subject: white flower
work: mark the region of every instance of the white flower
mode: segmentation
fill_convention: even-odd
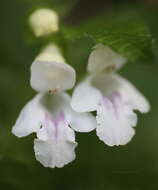
[[[30,16],[29,19],[29,24],[36,37],[39,37],[51,34],[52,33],[57,32],[59,29],[59,19],[57,14],[54,10],[43,8],[35,10]]]
[[[119,145],[123,145],[129,142],[133,136],[135,132],[133,128],[137,123],[137,116],[134,112],[135,109],[143,113],[148,112],[150,108],[149,104],[145,97],[127,80],[113,72],[100,72],[109,66],[111,66],[111,59],[114,64],[114,61],[116,70],[121,64],[121,59],[117,59],[118,55],[114,56],[114,52],[112,58],[109,57],[108,60],[102,58],[108,57],[109,48],[105,54],[100,50],[100,44],[99,46],[99,50],[94,50],[91,54],[90,61],[88,67],[92,74],[87,77],[85,81],[81,82],[75,89],[72,96],[71,105],[74,110],[78,112],[89,112],[96,111],[96,119],[97,123],[96,130],[98,137],[105,143],[110,146]],[[97,68],[97,57],[99,62],[98,69]],[[101,47],[101,49],[107,49],[105,48]],[[97,55],[96,51],[99,51]],[[122,59],[122,63],[125,61]]]
[[[79,131],[88,132],[94,129],[95,125],[95,119],[90,114],[86,113],[77,113],[72,110],[70,106],[70,97],[65,93],[54,94],[39,94],[29,102],[26,105],[22,110],[12,130],[13,134],[19,137],[23,137],[28,135],[34,132],[37,134],[37,138],[34,141],[34,147],[36,159],[42,164],[46,167],[52,167],[50,168],[58,167],[62,167],[75,159],[75,149],[77,145],[75,141],[75,135],[74,130]]]
[[[75,82],[75,71],[71,66],[67,64],[62,55],[59,48],[55,45],[53,44],[49,44],[51,45],[46,46],[37,57],[33,63],[31,67],[31,81],[30,81],[32,88],[39,92],[58,91],[60,91],[70,89],[74,86]]]
[[[50,168],[58,167],[62,167],[75,159],[75,149],[77,145],[75,141],[75,135],[74,130],[80,132],[89,132],[95,128],[95,118],[91,114],[87,113],[78,113],[72,110],[70,103],[70,96],[62,91],[69,89],[73,87],[75,83],[75,71],[72,67],[65,63],[65,61],[60,52],[59,48],[55,45],[52,44],[47,46],[39,55],[33,63],[31,67],[31,86],[40,93],[38,94],[29,102],[26,105],[22,110],[14,126],[13,125],[12,133],[19,137],[23,137],[28,135],[34,132],[37,134],[37,138],[34,141],[34,148],[36,159],[42,164],[46,167],[52,167]]]

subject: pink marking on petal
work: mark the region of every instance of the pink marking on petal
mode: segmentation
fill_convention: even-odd
[[[45,115],[45,124],[46,130],[48,134],[52,134],[53,132],[53,127],[55,132],[55,135],[54,133],[56,140],[59,134],[58,133],[59,129],[59,125],[62,123],[65,123],[66,126],[66,122],[64,113],[62,112],[55,118],[54,119],[52,115],[49,114],[51,113],[46,112]]]
[[[108,97],[104,96],[103,98],[103,102],[108,108],[110,112],[111,109],[116,117],[117,119],[119,115],[120,106],[121,100],[122,102],[121,95],[120,93],[116,91],[117,92],[113,92],[111,96]]]
[[[113,92],[111,96],[109,98],[111,101],[117,103],[117,101],[121,101],[121,94],[119,92],[115,91],[116,92]]]
[[[65,116],[63,112],[61,112],[57,118],[52,120],[54,122],[55,126],[58,126],[60,124],[58,123],[65,122]]]

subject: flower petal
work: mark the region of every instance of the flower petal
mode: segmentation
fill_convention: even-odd
[[[135,88],[134,85],[124,78],[119,76],[118,74],[116,77],[116,79],[120,81],[120,83],[122,86],[121,90],[120,91],[121,95],[122,94],[124,100],[133,106],[134,109],[140,111],[142,113],[146,113],[150,111],[150,103],[148,101],[141,92],[137,91],[139,90]]]
[[[31,79],[30,81],[32,88],[39,92],[58,91],[70,89],[74,86],[76,78],[75,70],[69,65],[67,64],[62,56],[60,51],[58,47],[54,45],[50,45],[46,47],[36,59],[31,66]]]
[[[134,129],[132,127],[136,126],[137,121],[137,117],[135,113],[133,112],[131,107],[123,103],[121,99],[121,96],[116,93],[112,95],[114,96],[110,99],[105,96],[102,102],[98,107],[97,112],[97,129],[96,129],[98,137],[106,144],[110,146],[119,145],[124,145],[128,143],[131,140],[135,133]]]
[[[89,132],[95,129],[96,127],[96,120],[94,116],[92,114],[88,113],[82,113],[72,112],[71,115],[70,123],[71,129],[72,127],[75,131],[80,132]]]
[[[150,109],[150,105],[147,99],[135,88],[133,84],[132,84],[127,80],[119,75],[112,73],[114,74],[106,74],[108,75],[103,74],[93,78],[93,85],[99,89],[105,97],[106,96],[110,96],[113,92],[117,92],[116,91],[120,93],[123,100],[126,104],[130,104],[133,108],[133,109],[138,110],[143,113],[145,113],[149,111]]]
[[[114,70],[118,70],[126,61],[126,58],[123,57],[115,52],[107,46],[104,46],[103,44],[99,44],[95,46],[93,51],[92,52],[89,57],[87,70],[91,73],[98,73],[104,71],[109,72]]]
[[[95,127],[96,129],[96,122],[94,117],[89,113],[79,113],[75,111],[71,108],[70,103],[71,98],[68,94],[64,93],[59,93],[52,95],[53,94],[48,94],[46,98],[44,99],[43,104],[44,107],[47,107],[48,111],[50,112],[52,116],[56,117],[57,116],[61,113],[63,112],[65,114],[66,120],[71,127],[75,130],[81,132],[87,132],[92,131]]]
[[[26,136],[34,132],[37,132],[39,130],[44,117],[44,112],[40,104],[40,102],[42,95],[36,95],[32,100],[28,102],[22,110],[15,124],[12,129],[12,133],[17,136],[20,137]]]
[[[71,106],[75,111],[80,112],[86,112],[95,111],[99,102],[100,102],[102,96],[99,90],[91,85],[91,80],[89,77],[88,79],[78,85],[75,89],[73,93],[71,102]]]
[[[46,167],[54,168],[55,167],[62,167],[75,159],[75,149],[77,145],[75,141],[75,136],[74,131],[70,128],[69,128],[68,124],[65,119],[64,115],[62,113],[57,120],[55,120],[48,115],[45,117],[46,121],[44,125],[43,126],[44,129],[47,134],[47,138],[45,139],[41,139],[41,134],[37,133],[39,139],[35,139],[34,144],[35,155],[37,160],[43,165]]]

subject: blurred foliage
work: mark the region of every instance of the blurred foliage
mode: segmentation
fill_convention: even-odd
[[[34,134],[28,137],[19,139],[11,134],[11,128],[15,121],[19,112],[26,102],[32,98],[35,93],[30,87],[29,82],[29,68],[34,58],[37,54],[41,46],[46,44],[50,40],[54,40],[61,44],[64,53],[68,62],[77,69],[78,78],[84,75],[88,56],[95,41],[83,36],[81,40],[75,40],[71,43],[67,40],[65,41],[62,31],[54,36],[41,39],[39,43],[31,35],[28,28],[27,17],[30,11],[39,6],[47,6],[53,7],[53,0],[33,0],[2,0],[0,8],[1,27],[0,34],[0,55],[1,59],[0,66],[0,189],[11,190],[39,189],[54,190],[66,189],[73,190],[80,190],[84,189],[89,190],[158,190],[158,148],[158,116],[158,89],[157,85],[158,77],[158,60],[150,58],[151,44],[151,37],[148,33],[148,26],[155,42],[153,48],[154,53],[158,57],[157,47],[158,31],[157,21],[158,17],[158,10],[155,5],[154,10],[147,7],[137,8],[131,9],[130,5],[125,7],[127,15],[122,14],[122,19],[118,12],[116,12],[115,3],[109,8],[110,12],[115,12],[115,25],[109,19],[107,27],[109,31],[112,26],[119,32],[123,32],[121,36],[111,29],[111,32],[102,31],[107,34],[108,44],[124,54],[128,47],[124,47],[123,38],[122,36],[124,32],[124,42],[130,44],[131,52],[128,50],[128,55],[136,64],[127,64],[120,73],[127,78],[141,90],[149,100],[152,108],[150,113],[145,115],[139,115],[139,121],[134,139],[126,146],[112,148],[104,145],[96,136],[95,131],[88,134],[76,134],[79,145],[76,152],[77,156],[75,161],[61,169],[48,169],[43,167],[35,159],[33,149],[33,144]],[[60,13],[66,16],[73,6],[74,0],[55,0]],[[141,56],[141,52],[149,58],[144,60],[149,64],[144,64],[144,61],[136,59],[137,55]],[[95,32],[102,30],[97,26],[94,31],[90,31],[90,35],[94,33],[95,38],[100,39]],[[116,40],[117,35],[122,38],[121,42],[123,50]],[[121,0],[120,0],[119,13],[124,6]],[[83,24],[83,29],[82,33],[86,32]],[[59,1],[62,7],[60,10]],[[82,7],[80,11],[82,14]],[[93,25],[93,21],[90,27]]]
[[[76,4],[78,0],[45,0],[47,1],[39,0],[33,0],[35,1],[29,0],[22,0],[22,3],[28,6],[30,8],[28,9],[33,11],[34,9],[46,7],[51,8],[57,11],[60,16],[62,17],[70,12],[72,8]],[[16,0],[19,1],[18,3],[20,2],[21,4],[21,0]]]
[[[63,28],[63,31],[66,38],[67,39],[72,41],[79,40],[86,37],[92,40],[93,44],[93,46],[99,43],[101,43],[105,45],[107,45],[113,49],[117,52],[128,58],[128,60],[133,62],[139,59],[147,60],[149,57],[151,60],[152,52],[152,38],[148,28],[146,24],[141,20],[132,18],[128,18],[128,16],[124,15],[122,15],[121,20],[118,16],[115,18],[109,18],[102,16],[98,18],[94,18],[85,22],[79,26],[70,28],[71,27]]]

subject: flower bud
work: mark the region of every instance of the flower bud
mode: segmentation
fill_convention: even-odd
[[[52,33],[57,32],[59,27],[59,19],[57,14],[54,10],[43,8],[35,11],[30,15],[29,20],[29,24],[36,37],[39,37],[51,34]]]

